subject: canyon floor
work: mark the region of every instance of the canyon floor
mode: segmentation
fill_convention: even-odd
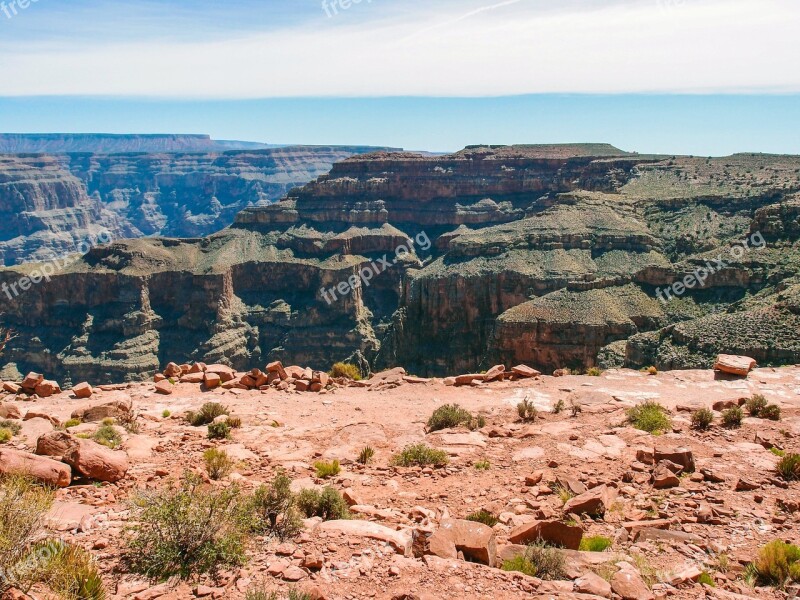
[[[747,379],[725,377],[710,371],[644,372],[612,369],[597,376],[564,376],[448,388],[441,380],[390,386],[344,387],[324,393],[230,390],[202,391],[197,384],[178,383],[170,396],[158,394],[152,382],[97,387],[92,398],[77,401],[69,391],[36,402],[10,401],[24,417],[28,411],[67,421],[74,411],[117,400],[131,401],[141,427],[136,435],[122,432],[131,467],[125,478],[114,484],[74,485],[60,490],[48,526],[66,540],[93,550],[111,598],[243,598],[248,588],[260,583],[284,596],[293,588],[327,599],[405,598],[622,598],[585,574],[593,572],[608,580],[631,565],[651,589],[629,592],[644,598],[788,598],[788,592],[746,586],[741,575],[760,547],[774,539],[800,543],[797,506],[800,483],[785,483],[774,474],[778,458],[768,447],[800,452],[800,366],[754,370]],[[325,527],[310,519],[301,535],[287,542],[255,537],[248,549],[248,564],[215,580],[152,582],[125,572],[120,557],[129,511],[126,502],[135,488],[160,488],[189,468],[204,475],[203,451],[221,446],[238,462],[233,474],[211,486],[241,485],[248,492],[285,468],[296,488],[332,485],[356,503],[353,517],[405,534],[420,525],[435,529],[444,518],[462,519],[483,508],[501,518],[494,529],[499,557],[508,552],[510,531],[531,521],[564,518],[563,501],[553,490],[557,481],[578,491],[607,483],[619,496],[603,518],[581,517],[584,536],[607,536],[614,544],[604,552],[565,552],[569,580],[547,581],[454,558],[406,556],[369,528]],[[781,422],[746,417],[740,429],[722,428],[718,413],[712,428],[703,433],[691,429],[691,410],[758,394],[783,408]],[[655,447],[689,448],[697,465],[694,473],[682,476],[677,487],[654,489],[646,459]],[[212,400],[223,403],[244,422],[229,440],[209,441],[205,428],[188,425],[184,414]],[[670,409],[674,430],[657,437],[625,425],[626,409],[645,400],[655,400]],[[485,427],[426,433],[425,424],[435,408],[453,402],[486,419]],[[390,466],[391,456],[417,441],[448,451],[450,463],[444,468],[405,468]],[[32,452],[39,436],[53,430],[52,422],[42,417],[25,420],[9,446]],[[339,458],[342,473],[325,481],[315,478],[314,461]],[[538,420],[520,423],[515,406],[528,396],[539,410]],[[355,462],[360,450],[368,445],[375,449],[375,457],[367,467]],[[692,581],[702,570],[714,578],[714,587]],[[91,433],[99,423],[85,423],[69,431]],[[552,409],[563,399],[567,408],[556,414]],[[491,466],[483,471],[474,466],[483,460]],[[582,407],[574,417],[569,406]]]

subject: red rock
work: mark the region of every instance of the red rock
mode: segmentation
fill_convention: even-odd
[[[55,394],[60,393],[61,389],[58,383],[48,380],[44,380],[36,386],[34,390],[37,396],[41,398],[48,398]]]
[[[11,404],[0,404],[0,418],[5,419],[14,419],[18,420],[22,417],[19,408]]]
[[[564,505],[564,512],[567,514],[575,514],[577,515],[585,513],[596,516],[604,515],[611,507],[617,497],[617,489],[605,485],[601,485],[571,499]]]
[[[207,389],[215,389],[221,385],[221,379],[219,374],[208,371],[204,373],[204,384]]]
[[[161,373],[158,373],[154,375],[153,379],[154,383],[158,383],[162,381],[167,380],[167,377]]]
[[[470,385],[474,381],[484,381],[484,374],[463,374],[455,377],[455,385],[458,386]]]
[[[22,421],[27,421],[33,419],[43,419],[50,422],[54,427],[59,427],[61,424],[60,420],[44,412],[35,410],[28,410]]]
[[[117,482],[125,476],[129,467],[127,453],[120,451],[114,451],[91,440],[76,438],[75,443],[64,455],[63,460],[83,476],[93,480],[107,482]]]
[[[313,382],[320,383],[323,388],[327,387],[330,379],[329,375],[327,373],[320,371],[315,371],[313,375]]]
[[[574,581],[575,591],[581,593],[594,595],[603,598],[610,598],[612,592],[611,585],[604,579],[592,572],[588,572]]]
[[[496,566],[496,541],[493,529],[481,523],[471,521],[455,519],[443,519],[439,529],[428,538],[429,552],[442,558],[457,558],[459,550],[465,557],[492,567]]]
[[[559,521],[535,521],[520,525],[511,531],[508,540],[514,544],[528,544],[540,540],[569,549],[575,550],[579,549],[583,533],[582,527],[571,526]]]
[[[287,372],[282,365],[281,361],[274,361],[276,362],[269,363],[266,367],[266,371],[269,373],[276,373],[282,381],[288,378]]]
[[[666,464],[664,462],[657,464],[652,476],[652,480],[654,488],[659,489],[663,489],[680,486],[680,480],[673,471],[668,468]]]
[[[243,376],[239,380],[239,384],[243,386],[247,389],[257,388],[257,382],[255,378],[248,374]]]
[[[654,600],[654,596],[633,566],[626,563],[619,563],[624,566],[616,573],[612,579],[611,584],[612,591],[622,598],[622,600]]]
[[[72,391],[75,397],[79,399],[83,399],[90,398],[93,394],[93,389],[87,382],[83,382],[73,387]]]
[[[181,376],[179,380],[182,383],[199,384],[203,382],[205,378],[205,374],[202,372],[191,372]]]
[[[304,368],[297,366],[291,366],[284,368],[287,375],[287,378],[301,379],[304,373]]]
[[[44,381],[44,376],[40,374],[34,372],[30,372],[24,379],[21,386],[24,390],[33,391],[38,385]]]
[[[532,378],[541,376],[541,372],[523,364],[522,364],[512,367],[512,372],[516,375],[520,377],[527,378]]]
[[[173,394],[175,387],[169,380],[165,380],[160,382],[155,385],[155,391],[160,394],[169,395]]]
[[[333,520],[320,523],[315,530],[343,534],[350,537],[362,537],[381,541],[390,545],[401,555],[410,556],[412,543],[411,536],[409,532],[395,530],[379,524],[360,520]]]
[[[3,390],[12,394],[18,394],[22,391],[22,387],[16,383],[10,382],[4,382],[2,388]]]
[[[182,371],[180,366],[173,362],[170,362],[164,370],[163,373],[167,378],[176,378],[182,376]]]
[[[71,481],[71,473],[68,466],[51,458],[0,447],[0,475],[22,474],[27,475],[45,484],[61,488],[69,486]]]
[[[667,460],[682,466],[684,472],[692,474],[695,470],[695,462],[692,451],[687,448],[674,448],[663,446],[656,446],[653,453],[654,462],[657,463]]]
[[[752,369],[754,369],[757,363],[755,359],[749,357],[743,356],[730,355],[720,354],[717,359],[713,369],[726,373],[746,377]]]
[[[295,383],[295,388],[297,391],[304,392],[308,391],[310,387],[310,382],[303,380],[297,380]]]
[[[109,418],[119,419],[128,416],[131,410],[131,405],[123,401],[115,401],[99,405],[93,406],[89,408],[74,411],[71,416],[73,419],[77,419],[83,422],[97,422]]]
[[[505,365],[496,365],[491,368],[485,373],[484,380],[488,382],[498,380],[503,381],[505,374]]]

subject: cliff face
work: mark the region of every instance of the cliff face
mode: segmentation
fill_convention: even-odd
[[[208,135],[162,134],[141,135],[137,134],[53,134],[0,134],[0,153],[16,154],[25,153],[119,153],[142,152],[156,153],[171,152],[210,152],[230,150],[251,150],[268,148],[273,146],[254,142],[212,140]]]
[[[238,212],[248,206],[270,203],[282,197],[293,187],[307,182],[328,171],[334,163],[368,149],[360,147],[290,147],[265,150],[199,153],[119,154],[0,155],[0,264],[10,265],[75,252],[82,242],[160,235],[175,237],[204,236],[230,225]]]
[[[630,155],[606,146],[472,148],[441,158],[382,152],[350,158],[276,204],[245,208],[230,228],[204,238],[130,240],[92,249],[86,256],[21,294],[9,296],[3,320],[21,333],[7,352],[7,371],[40,369],[71,382],[86,379],[96,382],[147,377],[168,360],[225,362],[242,369],[273,359],[325,368],[337,360],[352,360],[373,368],[399,364],[420,375],[479,370],[493,364],[526,362],[543,369],[618,365],[672,367],[707,366],[714,353],[733,350],[754,355],[764,363],[798,362],[800,255],[798,199],[800,158],[745,155],[714,159]],[[129,179],[145,159],[133,157],[110,166],[87,158],[82,164],[96,193],[129,188]],[[0,288],[14,284],[42,267],[28,265],[0,272]],[[706,267],[705,284],[677,293],[671,284]],[[228,159],[208,166],[207,170],[244,168]],[[159,183],[160,194],[171,187],[167,175]],[[757,317],[755,327],[739,326]],[[663,302],[665,288],[674,298]]]

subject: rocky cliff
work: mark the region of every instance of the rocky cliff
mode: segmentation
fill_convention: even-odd
[[[301,185],[328,171],[335,162],[369,149],[361,147],[287,147],[264,150],[193,153],[162,152],[155,153],[101,154],[89,153],[0,155],[0,264],[11,265],[31,260],[45,260],[53,256],[73,252],[84,243],[92,245],[98,240],[132,238],[153,235],[184,237],[208,235],[231,224],[236,214],[245,207],[270,203],[282,197],[294,186]],[[140,146],[126,136],[124,146]],[[173,149],[173,139],[160,144]]]
[[[38,134],[7,134],[0,134],[0,153],[16,154],[23,153],[120,153],[143,152],[153,153],[176,152],[210,152],[230,150],[250,150],[270,148],[275,146],[256,142],[212,140],[208,135],[162,134],[62,134],[58,133]]]
[[[275,204],[245,208],[230,228],[204,238],[130,240],[92,249],[86,256],[23,292],[18,289],[21,278],[35,279],[42,266],[28,265],[0,272],[0,284],[17,285],[18,294],[6,293],[4,322],[20,332],[7,353],[6,375],[35,368],[65,379],[97,382],[148,377],[167,360],[225,362],[241,369],[273,359],[325,368],[338,359],[355,360],[365,368],[401,365],[420,375],[479,370],[491,364],[525,362],[543,369],[619,365],[667,368],[707,367],[717,351],[752,353],[763,365],[800,362],[800,157],[741,155],[716,159],[632,155],[608,146],[559,146],[476,147],[443,157],[383,152],[351,157]],[[95,190],[124,187],[126,173],[102,166],[91,179]]]

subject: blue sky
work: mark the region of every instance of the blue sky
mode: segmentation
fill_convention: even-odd
[[[719,155],[741,150],[800,153],[800,68],[800,3],[795,0],[412,0],[350,0],[305,0],[173,1],[39,0],[24,9],[0,3],[0,131],[198,132],[229,139],[247,139],[277,143],[361,143],[448,151],[470,143],[606,141],[630,150]]]

